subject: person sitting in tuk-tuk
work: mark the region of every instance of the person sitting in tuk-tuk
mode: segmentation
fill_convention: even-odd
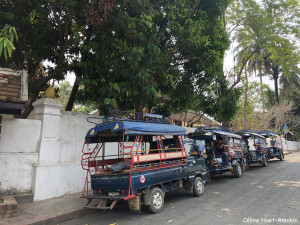
[[[276,146],[276,142],[272,136],[270,142],[270,147],[275,148]]]
[[[123,170],[130,169],[130,166],[125,164],[124,160],[122,160],[118,162],[109,166],[107,163],[104,167],[105,168],[101,168],[101,167],[96,168],[96,172],[121,172]]]
[[[225,150],[225,147],[223,143],[223,139],[222,138],[218,138],[215,144],[215,150],[216,154],[218,154],[222,155],[222,157],[225,167],[227,168],[229,167],[228,154]]]

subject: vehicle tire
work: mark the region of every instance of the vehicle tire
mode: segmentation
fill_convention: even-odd
[[[247,170],[251,167],[250,166],[247,160],[246,159],[246,163],[245,170]]]
[[[283,152],[280,152],[280,156],[279,157],[280,161],[283,161],[284,157]]]
[[[241,163],[242,172],[243,174],[246,170],[247,165],[247,161],[245,160],[246,161],[242,160]]]
[[[199,197],[204,193],[204,183],[201,177],[196,177],[194,183],[193,188],[193,192],[194,196]]]
[[[159,188],[157,187],[155,187],[151,189],[150,194],[150,205],[148,206],[148,210],[152,213],[158,213],[163,210],[164,204],[164,195],[163,191]]]
[[[242,176],[242,168],[240,163],[237,163],[234,167],[234,168],[233,172],[234,176],[238,178]]]
[[[262,166],[265,167],[267,166],[268,162],[266,158],[263,158],[262,161]]]

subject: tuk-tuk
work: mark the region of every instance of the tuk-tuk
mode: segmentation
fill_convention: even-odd
[[[203,157],[199,155],[189,155],[186,151],[183,138],[186,133],[185,128],[170,124],[168,120],[157,114],[118,112],[117,117],[114,111],[114,115],[88,131],[85,138],[85,142],[83,148],[82,167],[87,173],[83,198],[89,199],[86,208],[99,209],[112,209],[118,201],[123,200],[128,201],[130,210],[134,211],[141,212],[141,205],[145,205],[153,213],[158,213],[163,209],[165,193],[176,190],[185,189],[196,196],[201,196],[204,191],[204,185],[208,175]],[[89,186],[90,181],[93,192],[90,196],[88,192]],[[95,207],[90,205],[93,200],[99,201]]]
[[[282,141],[281,137],[274,132],[266,130],[262,130],[262,131],[258,132],[267,139],[266,140],[268,146],[268,150],[267,155],[268,159],[278,158],[280,161],[283,161],[284,157],[282,142]]]
[[[264,167],[266,167],[268,163],[268,159],[267,154],[268,150],[266,141],[265,137],[251,130],[241,130],[236,133],[240,135],[241,135],[243,139],[244,148],[247,150],[245,156],[246,154],[247,162],[247,167],[252,164],[258,163],[262,165]]]
[[[187,134],[188,138],[192,139],[197,147],[204,149],[203,153],[205,156],[207,171],[209,171],[210,175],[217,174],[222,174],[229,171],[236,177],[241,177],[242,173],[245,169],[246,161],[243,157],[243,149],[241,141],[242,140],[241,136],[235,134],[230,130],[226,128],[218,126],[207,126],[198,128],[192,133]]]

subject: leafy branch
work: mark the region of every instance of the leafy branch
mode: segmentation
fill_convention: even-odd
[[[0,58],[1,58],[3,54],[6,61],[9,56],[10,58],[14,49],[15,51],[15,47],[13,43],[15,39],[17,42],[18,40],[18,38],[17,33],[15,27],[8,25],[5,26],[5,27],[1,29],[0,34]]]

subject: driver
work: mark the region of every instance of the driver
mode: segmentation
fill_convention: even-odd
[[[273,137],[271,137],[270,146],[270,147],[275,148],[276,146],[276,142]]]
[[[218,138],[215,145],[216,151],[216,153],[222,155],[222,157],[224,164],[225,168],[228,168],[229,167],[228,154],[225,150],[225,147],[223,143],[223,139],[222,138]]]

